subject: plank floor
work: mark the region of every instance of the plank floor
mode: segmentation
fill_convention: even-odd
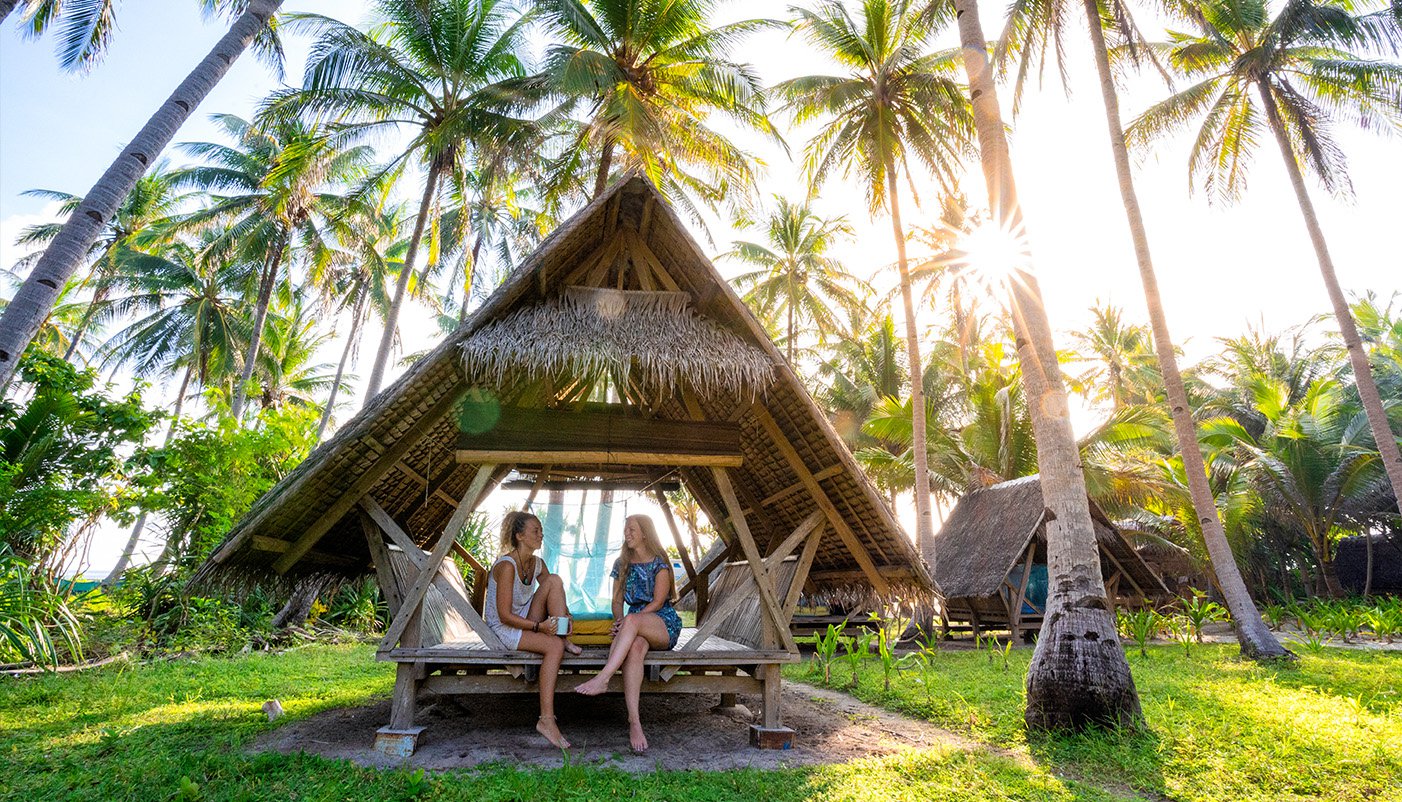
[[[650,651],[644,663],[652,665],[725,665],[737,663],[776,663],[797,661],[798,657],[783,650],[760,650],[712,635],[695,651],[683,650],[684,645],[696,634],[696,628],[683,628],[675,649],[667,651]],[[526,665],[540,663],[540,655],[524,651],[490,649],[474,632],[469,637],[419,648],[398,648],[379,654],[379,659],[400,661],[413,660],[441,661],[446,660],[467,664]],[[577,667],[601,666],[607,660],[608,648],[603,646],[585,646],[580,656],[565,655],[562,665]]]

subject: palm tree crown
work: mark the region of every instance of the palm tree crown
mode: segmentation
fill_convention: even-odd
[[[538,5],[558,41],[547,52],[545,75],[552,90],[571,107],[584,106],[584,123],[574,128],[569,143],[555,167],[553,182],[558,195],[592,158],[598,158],[593,195],[603,190],[613,165],[642,171],[670,197],[696,216],[698,211],[689,198],[698,197],[710,205],[751,190],[755,181],[754,158],[707,124],[710,116],[717,113],[744,127],[777,138],[758,78],[748,65],[731,60],[730,53],[744,35],[772,23],[752,20],[711,28],[707,22],[716,4],[713,0],[546,0]]]

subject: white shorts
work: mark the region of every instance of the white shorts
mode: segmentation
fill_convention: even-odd
[[[495,633],[505,648],[512,650],[518,650],[520,641],[523,630],[504,624],[489,624],[489,628]]]

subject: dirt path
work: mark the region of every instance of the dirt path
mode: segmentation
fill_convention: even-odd
[[[757,698],[740,697],[744,707],[723,715],[710,711],[718,698],[713,695],[650,696],[644,699],[644,717],[651,748],[645,756],[633,755],[628,748],[625,710],[620,697],[586,698],[562,694],[556,704],[562,729],[572,742],[570,763],[604,765],[627,770],[768,768],[838,763],[912,749],[940,748],[994,751],[989,747],[924,722],[870,706],[837,692],[786,681],[784,688],[785,723],[797,730],[796,748],[782,752],[748,748],[748,710],[758,710]],[[559,767],[563,756],[535,733],[536,701],[528,696],[498,696],[464,700],[449,698],[423,704],[418,722],[427,728],[409,765],[429,769],[463,768],[499,760],[522,766]],[[387,767],[403,764],[383,758],[371,749],[376,729],[389,719],[388,701],[357,708],[333,710],[276,728],[256,739],[252,751],[304,752],[352,761],[362,765]],[[1008,757],[1025,763],[1026,757],[1006,752]]]

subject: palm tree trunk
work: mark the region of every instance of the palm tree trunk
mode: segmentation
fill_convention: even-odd
[[[1177,362],[1150,252],[1145,226],[1133,179],[1097,0],[1084,0],[1109,133],[1111,150],[1151,323],[1157,359],[1164,380],[1173,424],[1189,487],[1191,500],[1218,584],[1232,618],[1242,654],[1255,659],[1275,659],[1292,656],[1266,626],[1248,590],[1230,546],[1209,485],[1192,410]],[[1115,407],[1120,407],[1119,375],[1115,376]]]
[[[18,4],[20,0],[0,0],[0,22],[3,22],[15,8]]]
[[[612,138],[608,138],[604,143],[594,189],[593,197],[597,198],[601,195],[606,187],[612,160],[615,143]]]
[[[21,356],[51,311],[60,292],[80,264],[92,243],[139,179],[197,107],[220,80],[281,5],[283,0],[251,0],[246,10],[206,56],[168,98],[90,190],[36,264],[0,319],[0,387],[8,386]]]
[[[906,338],[910,375],[912,411],[912,438],[915,506],[917,515],[916,536],[917,551],[933,571],[936,560],[932,522],[928,460],[928,438],[923,387],[923,375],[913,297],[898,197],[898,179],[893,160],[888,158],[886,168],[889,201],[893,233],[897,249],[897,260],[905,319]]]
[[[364,314],[367,300],[363,294],[354,306],[353,311],[352,327],[338,365],[336,374],[312,446],[321,442],[333,411],[336,397],[338,393],[349,357],[355,346]]]
[[[410,277],[433,201],[442,166],[436,157],[431,161],[414,229],[405,254],[403,266],[396,285],[395,295],[385,320],[385,327],[367,387],[364,400],[367,404],[379,391],[392,349],[397,327],[397,320],[401,311]]]
[[[239,422],[246,401],[248,386],[255,369],[273,291],[276,285],[283,255],[291,236],[290,231],[286,231],[280,238],[269,255],[260,280],[260,285],[251,332],[250,341],[239,380],[235,388],[230,410],[233,419]]]
[[[1025,720],[1029,729],[1075,729],[1089,724],[1136,725],[1143,720],[1138,695],[1116,631],[1107,599],[1079,456],[1070,423],[1068,403],[1037,279],[1024,270],[1017,270],[1010,282],[1011,304],[1027,396],[1037,442],[1048,547],[1049,589],[1046,613],[1028,675]],[[981,162],[996,223],[1021,236],[1023,225],[1001,116],[976,0],[955,0],[962,53],[970,88]]]
[[[1300,169],[1292,151],[1280,113],[1267,87],[1258,80],[1257,89],[1262,99],[1268,121],[1280,149],[1312,243],[1317,256],[1318,263],[1355,377],[1355,384],[1373,436],[1397,503],[1402,510],[1402,452],[1393,433],[1356,325],[1337,277],[1330,253]]]
[[[143,511],[136,520],[119,560],[102,583],[104,587],[111,587],[117,582],[128,567],[137,547],[147,519],[147,513]],[[181,383],[171,415],[171,422],[163,442],[163,448],[168,447],[173,439],[186,396],[195,368],[196,360],[192,357]]]

